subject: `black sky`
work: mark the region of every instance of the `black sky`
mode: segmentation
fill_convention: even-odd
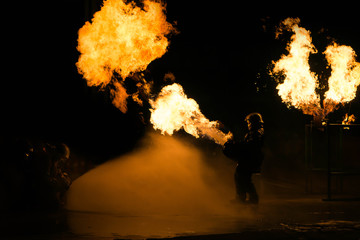
[[[198,102],[204,114],[212,120],[220,120],[234,132],[241,132],[243,119],[249,112],[258,111],[263,113],[267,126],[275,131],[302,131],[305,123],[309,123],[312,118],[295,109],[287,109],[278,96],[275,89],[276,85],[267,73],[272,60],[277,60],[285,51],[285,47],[290,35],[285,35],[279,39],[275,39],[274,31],[279,22],[287,17],[300,17],[302,26],[311,31],[314,44],[320,53],[324,51],[326,46],[334,39],[340,44],[351,45],[356,52],[360,54],[360,34],[359,21],[354,9],[358,6],[326,5],[320,2],[316,5],[307,5],[303,2],[284,5],[274,2],[263,4],[259,1],[241,5],[236,1],[191,1],[167,0],[167,13],[168,21],[176,24],[179,34],[171,36],[168,52],[161,58],[150,64],[148,74],[160,88],[164,74],[168,72],[172,72],[187,94]],[[18,136],[33,136],[58,141],[62,141],[86,151],[109,152],[120,153],[129,149],[143,133],[145,128],[141,122],[135,107],[130,106],[129,113],[125,115],[113,107],[107,94],[86,86],[86,82],[77,72],[75,64],[79,55],[76,49],[77,43],[77,31],[101,7],[101,1],[74,0],[72,1],[53,1],[30,3],[23,5],[6,7],[12,17],[5,24],[4,44],[5,62],[2,80],[2,101],[3,133]],[[347,105],[329,116],[332,122],[339,121],[348,110],[360,118],[359,90],[357,96],[351,105]],[[312,69],[319,74],[325,71],[321,61],[323,57],[319,54],[311,59]],[[346,7],[351,11],[345,12]]]

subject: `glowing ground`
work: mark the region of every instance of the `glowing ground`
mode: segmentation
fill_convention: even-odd
[[[359,201],[322,201],[320,196],[309,195],[304,197],[294,196],[289,196],[276,199],[275,198],[263,200],[257,209],[246,206],[238,206],[238,213],[231,216],[227,215],[159,215],[137,216],[126,216],[96,213],[64,211],[53,214],[35,213],[1,214],[1,230],[3,239],[91,239],[161,239],[165,238],[186,239],[304,239],[360,239],[360,217]]]
[[[62,210],[54,213],[34,211],[2,212],[0,216],[0,239],[47,239],[63,240],[140,239],[162,239],[166,238],[185,239],[315,239],[360,239],[360,214],[359,201],[322,201],[327,196],[306,193],[303,184],[282,180],[266,177],[266,174],[252,178],[260,195],[260,204],[256,207],[231,202],[234,197],[233,164],[230,160],[226,160],[223,154],[208,155],[200,149],[181,138],[155,135],[149,135],[142,142],[136,151],[107,162],[91,170],[74,181],[68,192],[67,210]],[[359,197],[359,194],[354,192],[354,196],[346,197]]]

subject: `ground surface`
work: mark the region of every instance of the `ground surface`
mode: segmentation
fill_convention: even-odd
[[[45,213],[22,212],[16,213],[1,213],[1,239],[64,239],[68,240],[79,239],[164,239],[220,239],[224,240],[229,239],[356,239],[360,239],[360,203],[356,201],[322,201],[323,196],[315,195],[303,195],[301,196],[283,196],[275,198],[264,199],[257,208],[249,206],[238,206],[239,211],[233,215],[201,216],[180,215],[172,216],[126,216],[106,214],[62,211],[53,214]]]

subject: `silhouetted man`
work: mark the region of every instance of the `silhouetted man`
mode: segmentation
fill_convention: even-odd
[[[240,202],[258,204],[259,198],[252,180],[252,174],[260,172],[263,159],[262,146],[263,146],[264,132],[263,122],[261,114],[257,113],[250,113],[245,119],[248,127],[248,131],[244,138],[244,140],[240,142],[236,142],[231,140],[225,143],[223,151],[226,156],[237,162],[237,166],[235,172],[235,181],[237,197]]]

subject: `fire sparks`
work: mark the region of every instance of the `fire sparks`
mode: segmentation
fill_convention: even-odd
[[[292,31],[294,33],[291,38],[291,42],[287,45],[288,55],[283,55],[280,60],[274,63],[274,67],[271,74],[283,74],[285,78],[283,83],[281,83],[277,86],[278,92],[284,103],[302,110],[304,114],[312,115],[316,118],[322,120],[329,113],[335,110],[339,104],[344,104],[352,100],[356,97],[356,93],[357,87],[360,83],[360,64],[355,61],[355,53],[351,47],[342,45],[333,44],[327,47],[324,53],[329,64],[332,70],[331,75],[328,80],[329,85],[329,89],[325,94],[325,98],[321,106],[320,96],[315,92],[319,85],[317,75],[310,70],[309,59],[310,54],[314,54],[318,52],[313,45],[309,31],[299,26],[300,20],[297,18],[288,18],[281,23],[277,36],[284,30]]]
[[[126,101],[128,94],[123,86],[123,81],[133,73],[145,70],[150,62],[160,57],[166,53],[169,42],[166,36],[175,30],[173,26],[166,21],[166,17],[164,13],[165,7],[161,2],[148,0],[144,0],[142,9],[133,2],[127,4],[122,0],[105,0],[100,11],[96,12],[92,20],[92,23],[88,22],[79,30],[78,45],[77,49],[81,54],[77,63],[78,70],[87,81],[88,86],[97,86],[104,87],[112,82],[116,82],[112,91],[114,105],[118,107],[122,112],[126,113]],[[145,80],[136,82],[139,89],[148,87]],[[114,72],[118,74],[121,79],[114,78]],[[133,96],[136,100],[137,95]]]
[[[181,85],[174,83],[174,84],[166,86],[162,89],[155,101],[150,101],[151,107],[151,118],[150,120],[155,129],[160,129],[162,134],[168,133],[166,134],[172,135],[176,131],[183,129],[188,133],[198,138],[200,136],[206,136],[213,140],[217,143],[223,145],[228,139],[232,138],[232,133],[225,134],[218,129],[218,121],[210,121],[202,114],[196,101],[186,96]]]

